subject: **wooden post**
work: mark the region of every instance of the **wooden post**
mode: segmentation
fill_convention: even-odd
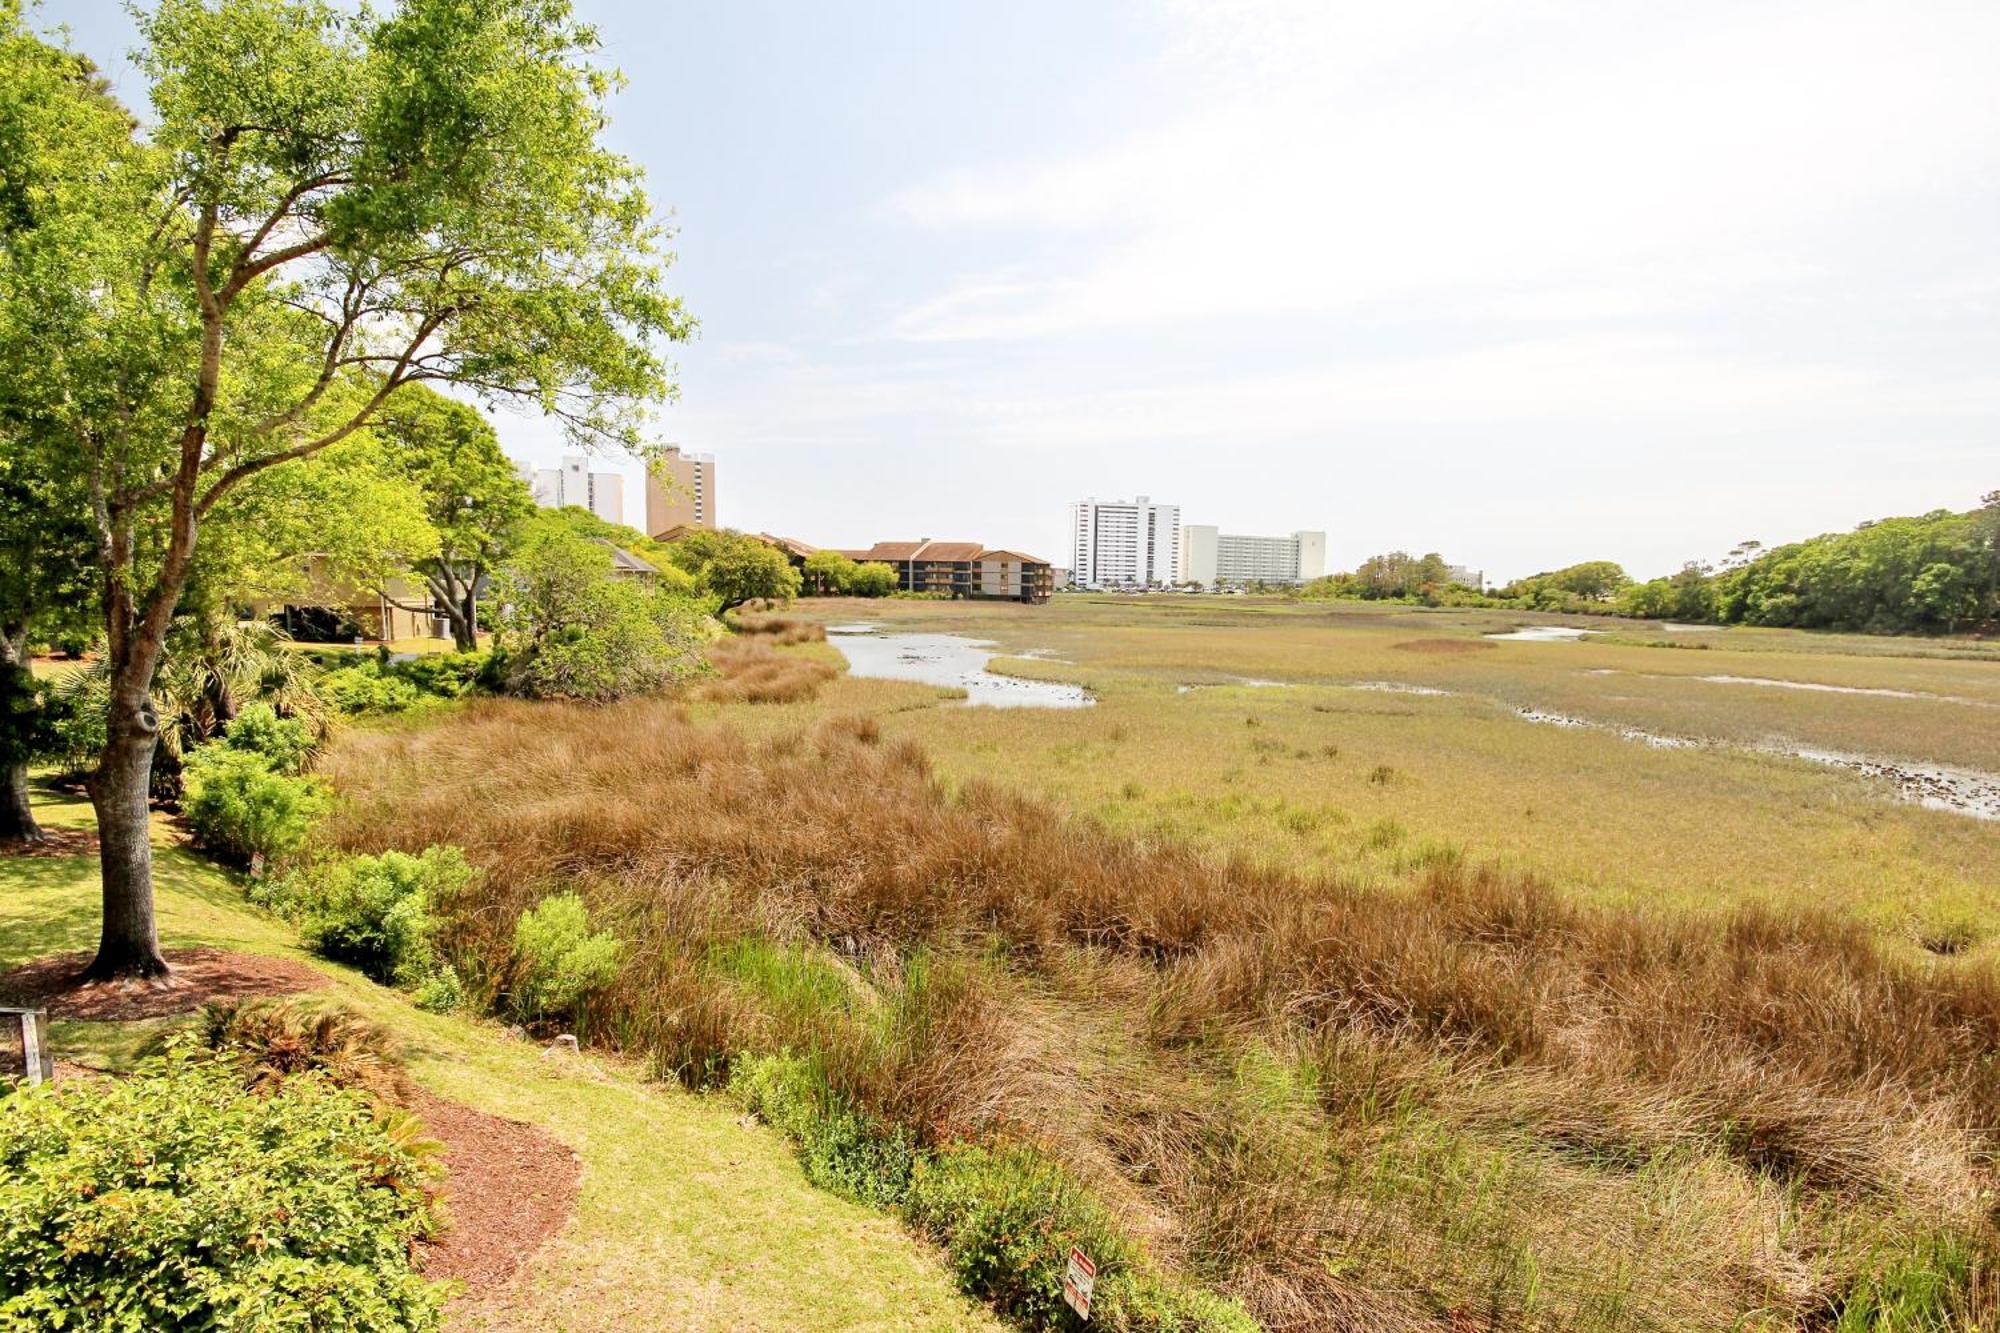
[[[25,1080],[32,1087],[52,1079],[54,1072],[53,1054],[45,1038],[45,1011],[40,1009],[0,1007],[0,1015],[12,1016],[18,1021],[21,1038]]]

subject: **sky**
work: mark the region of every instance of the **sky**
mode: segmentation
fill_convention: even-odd
[[[1147,495],[1230,532],[1326,531],[1331,568],[1389,549],[1436,550],[1497,580],[1600,557],[1647,578],[1754,538],[1771,545],[1890,514],[1970,508],[2000,481],[2000,5],[1990,0],[1506,0],[1240,0],[1236,3],[922,0],[577,0],[628,83],[613,103],[610,143],[645,166],[654,203],[677,228],[672,284],[701,325],[676,355],[680,395],[659,417],[659,438],[716,455],[722,522],[838,547],[928,535],[1063,556],[1069,501]],[[117,0],[45,0],[41,14],[105,66],[125,100],[143,107],[145,84],[123,61],[132,28]],[[511,454],[547,465],[563,451],[548,423],[503,412],[494,420]],[[638,522],[637,464],[605,461],[628,474],[628,519]]]

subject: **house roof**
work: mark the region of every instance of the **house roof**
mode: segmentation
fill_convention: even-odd
[[[593,539],[610,551],[612,556],[613,572],[617,574],[656,574],[660,571],[655,566],[643,559],[605,539]]]
[[[859,561],[872,561],[895,562],[908,560],[929,543],[921,541],[879,542],[867,550],[842,552]]]
[[[869,549],[844,549],[838,553],[860,562],[902,563],[911,561],[970,562],[984,559],[1007,560],[1025,564],[1046,564],[1038,558],[1017,551],[1001,549],[991,551],[978,543],[928,540],[918,541],[891,541],[879,542]]]
[[[965,542],[931,541],[923,544],[912,558],[921,561],[963,562],[977,559],[984,548],[981,543]]]
[[[801,558],[815,554],[818,548],[793,538],[760,532],[751,535],[767,544]]]

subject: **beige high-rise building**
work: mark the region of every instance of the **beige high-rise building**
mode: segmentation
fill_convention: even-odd
[[[712,528],[718,527],[716,501],[716,467],[713,455],[683,453],[678,446],[665,446],[662,457],[649,468],[646,484],[646,518],[648,535],[657,537],[677,527]]]

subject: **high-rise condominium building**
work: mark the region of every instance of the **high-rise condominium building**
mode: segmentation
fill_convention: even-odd
[[[552,508],[579,506],[610,523],[624,524],[623,477],[616,473],[589,471],[587,459],[579,456],[566,456],[558,468],[537,469],[531,479],[531,491],[537,504]]]
[[[1179,563],[1180,531],[1178,506],[1154,503],[1144,495],[1131,502],[1087,499],[1071,506],[1073,534],[1072,565],[1074,583],[1085,588],[1165,586],[1174,582]]]
[[[1213,525],[1188,525],[1182,529],[1178,580],[1208,587],[1254,583],[1303,583],[1322,576],[1325,570],[1326,533],[1318,531],[1301,531],[1282,537],[1225,534]]]
[[[716,467],[713,455],[683,453],[678,446],[669,445],[648,471],[646,489],[646,521],[648,534],[657,537],[676,528],[685,527],[714,529],[717,525],[716,494]]]

